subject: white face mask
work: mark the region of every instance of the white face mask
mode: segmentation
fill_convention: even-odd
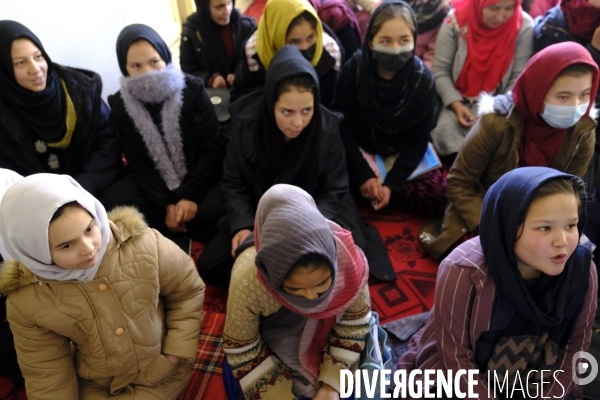
[[[572,127],[579,121],[586,112],[589,106],[589,102],[575,106],[561,106],[549,104],[544,101],[545,107],[544,112],[540,114],[544,121],[554,128],[563,129]]]

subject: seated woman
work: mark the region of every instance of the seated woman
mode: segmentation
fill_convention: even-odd
[[[471,127],[476,121],[479,93],[503,94],[511,90],[517,78],[533,53],[533,21],[521,8],[521,0],[467,0],[455,13],[451,13],[440,30],[437,38],[433,72],[436,81],[436,85],[444,106],[438,118],[437,124],[431,133],[433,143],[440,156],[447,156],[450,161],[454,158]]]
[[[117,183],[105,196],[105,203],[112,206],[128,204],[138,206],[152,225],[168,237],[185,236],[205,242],[215,234],[217,220],[223,213],[222,201],[219,180],[222,175],[222,164],[226,146],[224,138],[220,135],[218,121],[201,79],[185,74],[174,68],[168,47],[156,31],[146,25],[134,24],[123,29],[117,40],[117,56],[122,74],[121,90],[108,98],[111,106],[110,126],[118,134],[125,157],[134,174]]]
[[[230,289],[223,339],[225,353],[234,375],[239,381],[245,399],[267,399],[290,400],[300,398],[339,399],[341,369],[356,369],[368,333],[371,316],[368,284],[368,267],[362,251],[354,244],[350,233],[324,217],[309,194],[297,187],[288,185],[273,185],[258,202],[254,237],[236,261]]]
[[[357,191],[378,210],[391,203],[401,203],[409,208],[443,209],[445,203],[444,180],[440,170],[429,173],[426,179],[413,182],[406,181],[420,162],[426,151],[438,104],[438,100],[433,77],[420,59],[413,54],[416,37],[416,20],[409,6],[401,0],[389,0],[378,7],[372,14],[362,52],[357,52],[343,68],[337,84],[334,108],[344,114],[340,129],[345,148],[351,187]],[[363,151],[372,154],[395,158],[393,166],[382,181],[374,172],[363,155]]]
[[[480,220],[483,197],[490,186],[508,171],[523,166],[546,166],[582,177],[586,171],[594,150],[596,122],[590,115],[598,85],[598,68],[586,49],[576,43],[568,42],[551,46],[536,54],[527,65],[515,84],[512,94],[482,98],[480,110],[480,118],[466,138],[448,175],[447,191],[449,200],[440,234],[439,227],[424,227],[420,239],[434,258],[439,258],[465,234],[476,231]]]
[[[286,44],[295,45],[302,51],[302,55],[313,65],[318,76],[321,96],[321,103],[326,106],[330,105],[334,96],[334,89],[343,56],[341,48],[333,36],[333,32],[324,27],[312,5],[306,0],[268,0],[265,7],[257,29],[250,37],[245,45],[244,56],[236,70],[231,100],[233,101],[240,97],[264,86],[266,73],[276,52]]]
[[[325,217],[352,231],[355,243],[367,253],[371,272],[380,279],[396,280],[395,274],[380,236],[375,227],[367,227],[360,219],[348,187],[348,178],[343,148],[338,129],[341,116],[326,109],[320,103],[318,80],[315,70],[296,46],[284,46],[274,57],[267,73],[265,88],[231,105],[234,130],[224,165],[224,175],[221,182],[226,212],[225,224],[217,235],[205,248],[198,261],[198,268],[203,279],[209,283],[226,286],[229,281],[235,250],[250,234],[254,226],[256,207],[261,196],[273,185],[283,183],[299,186],[314,197],[318,209]]]
[[[183,25],[180,46],[180,61],[181,69],[186,73],[203,79],[208,88],[224,88],[233,86],[235,69],[242,57],[244,43],[256,28],[256,24],[254,18],[241,15],[235,7],[235,0],[195,0],[197,12],[189,16]]]
[[[570,41],[584,45],[596,63],[600,68],[600,0],[562,0],[561,4],[554,7],[536,23],[534,30],[534,51],[538,52],[553,44]],[[596,131],[596,148],[587,173],[583,178],[587,188],[594,188],[600,184],[600,130]],[[600,96],[598,93],[595,98],[597,105],[600,101]]]
[[[102,84],[100,76],[94,72],[53,64],[38,38],[27,28],[17,21],[0,21],[0,167],[12,170],[24,176],[36,173],[45,172],[70,175],[92,194],[99,195],[112,183],[122,165],[121,152],[116,135],[107,126],[109,108],[101,98]]]
[[[433,68],[433,64],[437,37],[443,23],[452,7],[451,0],[408,0],[407,2],[411,7],[416,17],[418,34],[415,46],[415,55],[421,59],[431,71]]]
[[[5,193],[0,211],[0,234],[12,259],[5,261],[0,272],[0,290],[7,295],[7,318],[12,330],[18,359],[25,381],[27,396],[31,399],[152,399],[176,400],[187,385],[197,353],[205,286],[197,273],[193,260],[172,242],[147,226],[142,217],[135,209],[124,207],[107,214],[101,203],[69,176],[52,174],[34,174],[17,181]]]
[[[436,284],[434,307],[425,326],[411,338],[407,352],[400,357],[395,369],[406,370],[407,376],[413,369],[435,369],[439,372],[479,369],[473,391],[481,398],[512,398],[511,392],[514,386],[519,396],[526,390],[534,398],[575,399],[581,387],[574,383],[575,353],[588,350],[597,303],[598,282],[596,269],[589,250],[577,243],[586,220],[584,208],[585,191],[584,184],[578,177],[544,167],[526,167],[509,171],[491,186],[484,200],[480,226],[480,235],[462,244],[441,263]],[[460,379],[459,387],[453,386],[454,390],[467,391],[467,379]],[[443,389],[441,385],[429,392]],[[447,394],[446,398],[457,398]]]
[[[360,48],[364,36],[361,27],[354,10],[346,0],[308,0],[315,9],[319,18],[325,26],[328,26],[335,34],[343,48],[346,57],[350,57]]]

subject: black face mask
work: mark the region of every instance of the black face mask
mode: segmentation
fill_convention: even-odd
[[[300,51],[304,58],[308,60],[310,62],[312,62],[312,60],[316,51],[316,43],[305,50],[300,50]]]
[[[399,71],[413,56],[413,50],[407,51],[403,51],[395,54],[381,51],[379,51],[374,48],[372,52],[373,58],[376,62],[378,66],[388,71],[395,72]]]

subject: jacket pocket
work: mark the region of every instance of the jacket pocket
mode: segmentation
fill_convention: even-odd
[[[148,386],[155,386],[161,383],[171,376],[177,366],[172,364],[163,354],[156,358],[147,366],[146,370],[145,379]]]

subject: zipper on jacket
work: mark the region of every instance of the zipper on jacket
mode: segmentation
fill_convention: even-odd
[[[582,142],[583,136],[583,135],[581,135],[573,151],[569,160],[569,161],[565,167],[565,171],[567,170],[571,163],[573,159],[579,148],[581,140]]]
[[[32,283],[38,283],[39,286],[43,286],[43,283],[48,283],[46,284],[55,283],[84,283],[84,284],[89,282],[89,279],[85,279],[84,281],[76,281],[72,280],[64,281],[47,281],[39,280],[34,274],[34,280],[33,278]]]

